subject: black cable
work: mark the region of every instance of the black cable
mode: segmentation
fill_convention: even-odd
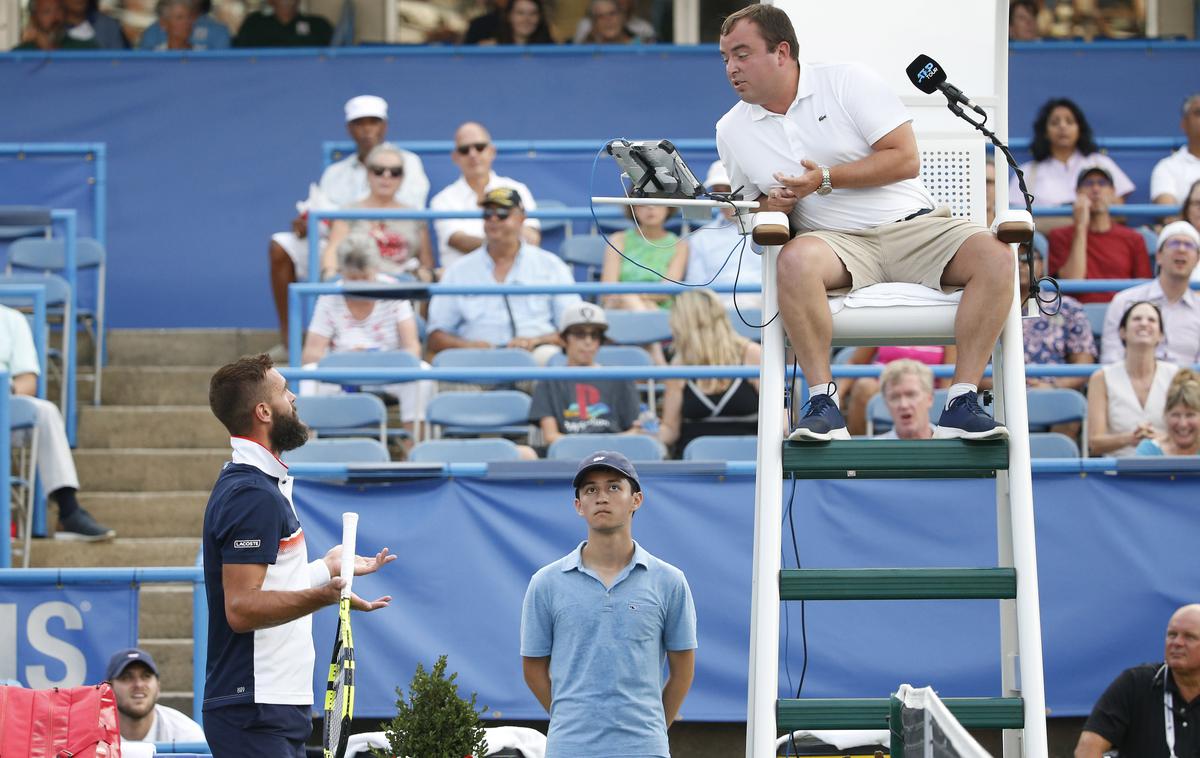
[[[664,274],[625,255],[623,251],[616,248],[604,231],[595,212],[595,204],[589,199],[589,207],[598,233],[604,240],[606,245],[625,260],[644,270],[657,275],[661,280],[687,287],[702,288],[711,285],[728,264],[735,251],[738,253],[738,266],[735,276],[733,295],[734,309],[742,323],[752,329],[761,329],[771,324],[779,315],[778,311],[772,317],[762,324],[751,324],[742,314],[737,303],[737,288],[740,277],[741,262],[746,246],[746,235],[742,233],[742,240],[731,249],[724,262],[707,282],[696,284],[674,280]],[[696,196],[721,203],[728,203],[736,216],[741,214],[733,201],[740,196],[741,188],[735,191],[727,193],[706,192]],[[595,173],[600,155],[607,151],[602,146],[594,158],[590,183],[592,190],[588,198],[594,196]],[[622,182],[625,194],[629,198],[629,192]],[[640,233],[640,228],[635,218],[633,222]],[[741,221],[735,221],[738,225],[741,229]]]
[[[1039,310],[1043,315],[1050,316],[1057,314],[1061,307],[1061,287],[1054,278],[1045,276],[1038,280],[1033,279],[1033,249],[1031,243],[1025,250],[1024,261],[1029,273],[1029,290],[1025,299],[1032,299],[1037,303]],[[1008,147],[982,122],[978,122],[966,115],[961,106],[955,100],[948,100],[947,106],[950,111],[988,138],[995,147],[1005,156],[1007,163],[1013,170],[1017,178],[1019,189],[1025,202],[1025,206],[1031,217],[1034,197],[1029,191],[1025,182],[1024,173],[1016,161]],[[1045,301],[1041,295],[1041,286],[1043,282],[1052,288],[1052,293]],[[986,122],[986,114],[983,117]]]

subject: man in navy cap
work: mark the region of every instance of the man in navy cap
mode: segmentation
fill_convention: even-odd
[[[105,678],[113,688],[118,708],[121,736],[123,741],[205,743],[205,735],[200,725],[178,710],[159,704],[160,687],[158,667],[150,653],[136,648],[117,651],[109,661]]]
[[[645,499],[636,471],[626,456],[610,451],[599,451],[582,459],[574,479],[575,510],[588,524],[588,538],[567,556],[540,569],[532,578],[524,600],[521,629],[521,651],[525,681],[550,716],[546,758],[581,758],[620,755],[670,758],[667,729],[675,719],[693,680],[696,639],[695,608],[682,571],[650,554],[632,539],[632,518]],[[664,660],[669,672],[665,682],[661,679]]]

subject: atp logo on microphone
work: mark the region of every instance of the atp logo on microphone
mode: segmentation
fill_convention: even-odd
[[[930,60],[917,74],[917,83],[924,82],[926,79],[931,78],[937,73],[937,66]]]

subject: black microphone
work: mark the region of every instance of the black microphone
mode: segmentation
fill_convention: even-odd
[[[984,114],[983,110],[977,106],[960,90],[946,81],[947,77],[941,65],[928,56],[921,53],[906,69],[909,79],[918,89],[927,94],[931,94],[940,89],[952,104],[956,103],[964,105],[977,113]]]

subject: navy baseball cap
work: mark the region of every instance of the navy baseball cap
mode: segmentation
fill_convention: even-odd
[[[124,670],[132,663],[139,662],[145,665],[156,676],[160,675],[157,666],[152,656],[146,651],[135,648],[131,648],[119,651],[110,658],[106,672],[105,680],[111,682],[121,675]]]
[[[642,491],[636,470],[628,458],[618,452],[612,451],[597,451],[583,458],[573,480],[573,485],[577,490],[584,476],[590,471],[601,468],[608,468],[616,471],[630,480],[634,492]]]

